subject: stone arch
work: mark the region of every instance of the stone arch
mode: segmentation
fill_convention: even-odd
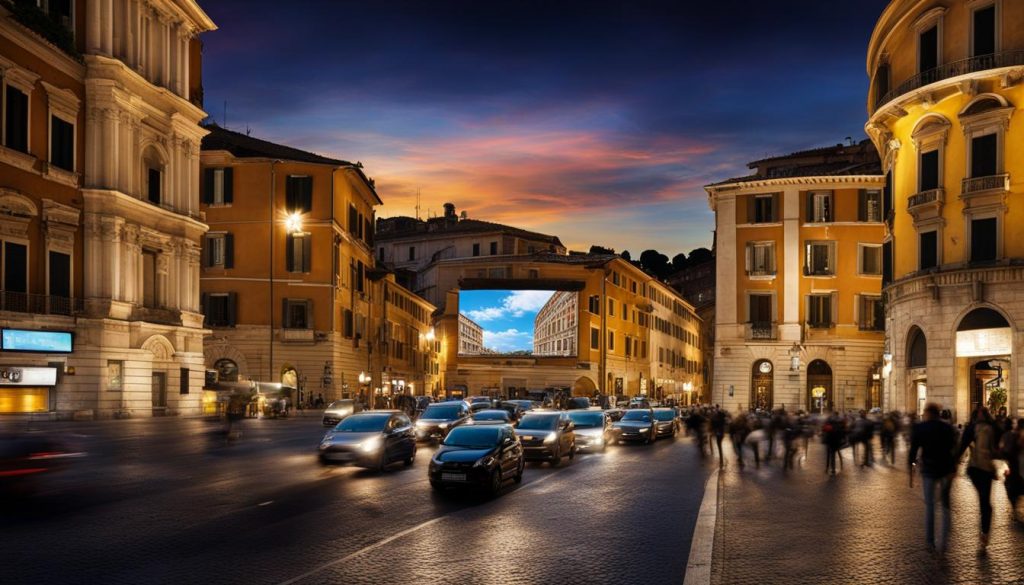
[[[991,303],[983,302],[977,302],[970,304],[962,309],[953,321],[954,326],[952,333],[955,338],[956,333],[967,318],[973,314],[977,314],[976,311],[988,311],[994,313],[1000,317],[1005,321],[1006,325],[1016,332],[1017,328],[1010,316],[1007,312],[1000,307]]]
[[[958,114],[959,117],[969,116],[982,113],[988,111],[1011,107],[1013,106],[1006,98],[998,94],[992,93],[982,93],[971,99],[968,103]]]
[[[244,354],[232,345],[226,344],[208,345],[204,348],[204,363],[207,369],[212,368],[217,361],[221,359],[229,359],[237,364],[239,372],[243,377],[251,377],[249,372],[247,360]]]
[[[141,345],[141,349],[148,351],[153,354],[154,361],[172,361],[175,351],[173,345],[164,335],[155,334],[150,337]]]
[[[0,211],[3,215],[27,218],[38,216],[38,208],[32,200],[17,190],[4,188],[0,188]]]
[[[923,368],[927,366],[927,337],[922,329],[916,325],[912,325],[908,330],[905,338],[905,367],[909,369],[919,368]]]
[[[952,125],[949,119],[942,115],[934,112],[922,116],[915,125],[910,136],[916,140],[922,136],[947,131]]]
[[[593,396],[597,390],[597,387],[594,381],[590,377],[582,376],[576,380],[573,385],[572,392],[574,396]]]

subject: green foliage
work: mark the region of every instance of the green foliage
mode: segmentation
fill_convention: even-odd
[[[990,411],[995,414],[1004,406],[1006,405],[1008,396],[1006,388],[998,387],[991,390],[988,397],[988,406]]]

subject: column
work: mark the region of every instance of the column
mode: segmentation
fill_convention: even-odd
[[[800,240],[800,192],[796,187],[786,188],[783,194],[783,205],[784,253],[783,264],[785,288],[783,292],[783,311],[780,317],[779,340],[786,342],[800,342],[802,338],[801,325],[799,316],[800,304],[801,260],[802,246]]]
[[[113,56],[113,30],[114,26],[113,9],[113,0],[102,0],[102,19],[103,33],[101,45],[101,52],[108,56]]]
[[[92,53],[99,51],[101,46],[102,29],[101,20],[101,2],[104,0],[89,0],[87,7],[87,39],[86,48],[87,52]]]

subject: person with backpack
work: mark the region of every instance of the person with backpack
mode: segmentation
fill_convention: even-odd
[[[926,544],[930,549],[942,552],[948,546],[951,521],[950,492],[952,479],[956,469],[954,454],[956,447],[956,435],[953,426],[940,419],[939,405],[930,403],[925,406],[923,421],[914,425],[911,434],[911,445],[908,454],[908,469],[911,476],[911,487],[919,450],[921,454],[920,470],[926,510]],[[939,488],[942,510],[942,538],[937,549],[934,536],[935,512],[935,489]]]
[[[957,460],[970,448],[971,452],[968,461],[967,474],[978,494],[980,508],[981,532],[978,554],[982,556],[986,555],[992,516],[991,487],[996,474],[994,460],[999,457],[998,447],[1000,438],[1000,429],[986,407],[979,405],[972,415],[970,424],[964,429],[961,440]]]

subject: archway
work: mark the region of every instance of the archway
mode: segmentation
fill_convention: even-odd
[[[816,359],[809,364],[807,370],[807,399],[806,403],[808,411],[821,413],[834,408],[833,395],[833,379],[832,370],[828,363],[820,359]]]
[[[750,408],[757,410],[771,410],[773,403],[773,385],[774,369],[771,361],[763,359],[754,362],[752,366],[750,402]]]
[[[593,397],[597,391],[596,385],[591,378],[583,376],[577,379],[574,383],[572,389],[573,396],[580,396]]]
[[[957,379],[956,408],[961,415],[965,415],[981,405],[987,406],[997,415],[1002,408],[1011,408],[1010,399],[1012,392],[1012,350],[1013,328],[1004,315],[990,307],[978,307],[965,314],[958,324],[956,332],[956,351]]]

